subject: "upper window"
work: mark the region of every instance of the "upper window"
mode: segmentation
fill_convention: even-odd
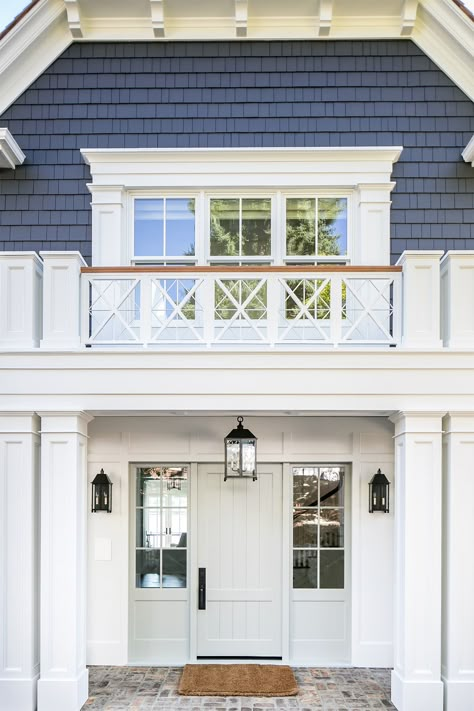
[[[259,257],[271,257],[271,198],[210,198],[210,257],[234,257],[238,258]]]
[[[292,197],[286,199],[286,251],[287,257],[347,257],[347,198],[341,197]]]
[[[185,257],[195,257],[195,200],[187,198],[163,198],[136,199],[134,214],[134,257],[140,259],[179,260]]]

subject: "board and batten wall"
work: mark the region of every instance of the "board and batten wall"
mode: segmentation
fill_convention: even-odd
[[[245,424],[258,436],[258,460],[264,462],[301,463],[345,463],[351,465],[350,557],[351,573],[348,581],[350,656],[349,663],[355,666],[392,666],[393,586],[393,507],[389,515],[368,513],[368,482],[379,466],[393,483],[393,426],[387,419],[379,417],[245,417]],[[130,479],[131,463],[161,463],[221,462],[223,457],[223,438],[234,426],[236,418],[225,416],[192,416],[121,417],[98,417],[89,425],[88,492],[90,498],[90,482],[102,466],[113,482],[113,513],[88,513],[88,543],[87,664],[124,665],[130,661],[129,626],[129,521]],[[190,616],[189,600],[154,603],[162,607],[149,611],[154,620],[150,629],[156,640],[157,664],[183,664],[190,660]],[[311,664],[308,654],[312,639],[318,640],[317,615],[312,616],[306,605],[293,601],[289,613],[289,662]],[[289,511],[284,514],[284,524],[292,525]]]

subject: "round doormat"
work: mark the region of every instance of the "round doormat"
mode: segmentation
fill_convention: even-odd
[[[265,697],[292,696],[298,694],[298,687],[293,672],[289,666],[246,664],[200,664],[192,665],[188,664],[184,668],[178,690],[179,694],[189,696],[246,696]]]

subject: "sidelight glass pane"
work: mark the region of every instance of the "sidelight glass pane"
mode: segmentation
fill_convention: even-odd
[[[239,199],[210,199],[210,252],[211,256],[234,256],[239,255],[239,240],[240,222],[239,218],[240,204]]]
[[[286,201],[286,243],[287,255],[308,256],[312,256],[316,254],[315,234],[315,204],[316,202],[314,198],[288,198]]]
[[[134,229],[134,252],[135,256],[144,256],[163,255],[164,247],[164,201],[161,197],[160,199],[141,199],[135,200]]]
[[[344,545],[344,513],[343,509],[320,509],[320,548],[342,548]]]
[[[318,198],[318,254],[326,256],[342,256],[347,254],[347,198]]]
[[[338,550],[333,551],[329,550],[322,550],[320,553],[320,588],[325,589],[344,589],[344,550]]]
[[[317,545],[318,521],[317,513],[312,511],[296,510],[293,514],[293,546],[297,548],[316,547]]]
[[[344,506],[344,470],[340,467],[328,467],[320,469],[320,488],[321,506]]]
[[[267,256],[271,254],[271,198],[263,199],[242,199],[242,255],[247,256]]]
[[[187,555],[186,550],[164,550],[162,554],[163,556],[163,588],[182,588],[186,587],[187,571]]]
[[[293,470],[293,498],[295,507],[316,507],[318,504],[318,470],[314,467],[295,467]]]
[[[193,199],[181,198],[168,198],[166,201],[166,255],[171,256],[193,256],[195,253],[195,202]]]
[[[316,551],[293,550],[293,588],[309,588],[314,589],[318,587],[317,574],[317,557],[318,555]]]
[[[160,587],[160,550],[136,550],[136,587],[141,588],[156,588]]]
[[[163,500],[162,502],[164,507],[187,507],[188,485],[188,471],[186,467],[163,467]]]

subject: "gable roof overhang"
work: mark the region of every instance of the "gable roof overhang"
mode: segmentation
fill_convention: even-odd
[[[382,4],[377,0],[293,0],[290,4],[285,0],[203,0],[199,4],[192,0],[102,0],[33,0],[0,36],[0,114],[4,112],[23,92],[73,41],[116,41],[221,40],[252,39],[259,40],[314,39],[412,39],[467,96],[474,100],[474,18],[459,0],[385,0]]]

